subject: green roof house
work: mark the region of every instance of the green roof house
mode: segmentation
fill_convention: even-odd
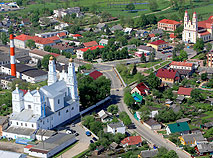
[[[187,122],[180,122],[178,123],[168,124],[167,128],[166,129],[168,135],[172,133],[180,133],[181,135],[186,134],[188,134],[190,130],[190,129]]]

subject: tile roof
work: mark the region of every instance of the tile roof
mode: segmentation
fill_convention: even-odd
[[[138,143],[142,143],[142,139],[141,136],[129,136],[131,137],[127,137],[121,141],[122,144],[135,145],[140,144]]]
[[[149,44],[156,45],[160,45],[168,43],[162,40],[158,40],[153,42],[152,42]]]
[[[56,39],[56,41],[61,39],[57,36],[53,36],[51,37],[45,38],[47,39],[55,41]]]
[[[194,89],[192,88],[179,87],[179,89],[177,93],[179,95],[183,95],[190,96],[191,95],[191,91]]]
[[[34,50],[30,50],[30,53],[35,54],[40,56],[44,56],[49,54],[54,56],[55,57],[61,56],[59,55],[61,54],[52,53],[45,51],[37,49],[32,49]]]
[[[157,23],[161,23],[172,24],[176,25],[181,23],[174,20],[166,19],[162,19],[162,20]]]
[[[99,48],[104,48],[104,46],[100,45],[96,46],[94,46],[80,49],[78,49],[84,52],[89,51],[87,50],[91,50],[91,51],[96,49]]]
[[[125,127],[123,123],[121,122],[115,122],[117,123],[114,122],[107,125],[110,126],[112,128],[118,128]]]
[[[23,148],[28,148],[28,149],[34,146],[32,145],[28,145]]]
[[[76,37],[81,37],[83,35],[78,34],[74,34],[71,36]]]
[[[104,74],[96,70],[92,72],[88,75],[90,76],[95,80]]]
[[[171,65],[182,66],[192,67],[193,65],[193,63],[183,62],[172,61],[171,64]]]
[[[54,48],[58,48],[56,49],[63,50],[72,49],[74,47],[71,46],[59,43],[58,44],[51,46]]]
[[[198,27],[209,29],[211,29],[211,25],[213,22],[213,16],[210,16],[209,19],[202,21],[198,22]]]
[[[182,122],[178,123],[168,124],[168,126],[172,134],[173,133],[180,132],[189,131],[190,129],[187,122]]]
[[[202,36],[204,36],[212,33],[209,32],[207,31],[198,33],[199,34]]]
[[[144,94],[145,96],[145,93],[146,95],[145,90],[149,90],[149,89],[142,81],[141,83],[136,86],[136,88],[142,93],[140,94]]]
[[[177,70],[171,69],[162,69],[162,68],[158,70],[156,76],[161,78],[165,78],[174,79],[176,78]]]
[[[57,36],[61,37],[66,36],[66,33],[65,32],[61,32],[57,34],[59,35]]]
[[[150,37],[155,37],[155,34],[149,34]]]
[[[176,36],[172,33],[171,35],[170,33],[170,38],[176,38],[178,36]]]
[[[23,34],[20,35],[15,37],[14,39],[20,40],[23,41],[30,40],[30,39],[34,41],[35,41],[35,43],[43,44],[47,44],[56,43],[54,41],[47,38],[44,38],[36,36],[31,36]]]
[[[82,44],[86,47],[98,46],[98,43],[95,41],[91,41],[89,42],[84,43]]]
[[[150,119],[144,122],[150,126],[155,125],[159,125],[161,123],[159,123],[153,119]]]

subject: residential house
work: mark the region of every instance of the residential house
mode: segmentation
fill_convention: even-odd
[[[146,85],[142,82],[139,84],[131,90],[131,93],[134,98],[136,101],[140,101],[141,102],[143,98],[144,95],[148,95],[149,94],[149,90],[150,90],[147,85]]]
[[[30,19],[29,18],[26,18],[22,19],[21,23],[24,25],[29,25],[30,23]]]
[[[42,33],[38,34],[38,33],[34,35],[36,36],[44,38],[49,38],[50,37],[57,36],[61,39],[66,37],[68,35],[68,31],[64,30],[60,31],[50,32]]]
[[[71,7],[73,8],[62,9],[64,8],[56,10],[53,11],[54,15],[53,16],[57,18],[62,18],[67,15],[77,14],[76,15],[76,17],[80,17],[84,15],[81,11],[80,7]]]
[[[108,39],[102,39],[99,41],[99,45],[106,46],[108,43]]]
[[[185,97],[181,95],[178,95],[176,99],[176,101],[178,104],[182,104],[185,100],[186,101]]]
[[[124,34],[125,33],[130,35],[132,33],[133,29],[131,28],[125,28],[124,30]]]
[[[178,123],[168,124],[168,127],[167,125],[166,130],[168,135],[172,133],[180,133],[181,135],[186,134],[188,134],[190,130],[190,129],[187,122],[182,122]]]
[[[69,24],[61,22],[60,24],[55,26],[55,30],[64,30],[67,26],[68,28]]]
[[[158,149],[152,149],[150,150],[142,150],[138,156],[138,158],[151,158],[158,154]]]
[[[156,51],[160,49],[162,49],[168,47],[168,43],[162,40],[158,40],[150,43],[147,43],[147,46],[149,46],[153,47]]]
[[[8,127],[8,121],[9,123],[8,118],[7,116],[0,116],[0,136],[2,136],[2,131]]]
[[[154,29],[150,31],[149,34],[153,34],[157,36],[158,34],[159,36],[163,35],[164,31],[161,29]]]
[[[72,55],[73,51],[73,48],[74,50],[73,46],[71,46],[64,44],[59,43],[57,44],[52,46],[52,48],[59,49],[61,54],[63,52],[71,53]]]
[[[17,78],[15,77],[10,75],[0,74],[0,85],[2,89],[11,89],[10,84],[11,86],[12,82]]]
[[[201,125],[201,129],[202,128],[207,130],[213,127],[213,122],[206,122],[208,123],[203,123],[205,124]]]
[[[0,156],[3,158],[26,158],[27,156],[27,155],[20,153],[9,151],[4,150],[0,150]]]
[[[84,48],[78,49],[76,53],[77,55],[77,59],[83,59],[81,60],[85,59],[83,57],[84,52],[88,51],[89,50],[93,51],[94,50],[98,48],[100,49],[105,47],[104,46],[98,45],[99,46],[95,46]]]
[[[141,136],[131,136],[124,138],[121,142],[121,143],[123,146],[124,147],[133,145],[140,146],[141,146],[142,140]]]
[[[99,71],[96,70],[94,71],[90,73],[89,72],[89,76],[93,78],[95,80],[104,74]]]
[[[141,44],[138,48],[137,46],[137,50],[139,51],[135,52],[135,56],[140,57],[141,57],[144,52],[145,57],[146,56],[149,56],[151,53],[152,52],[154,51],[154,48],[142,45]]]
[[[106,123],[107,122],[111,122],[113,118],[113,116],[107,112],[103,110],[102,110],[99,112],[98,113],[99,118],[100,116],[101,122]]]
[[[104,23],[98,23],[96,26],[97,29],[101,31],[105,31],[103,30],[105,29],[107,25]]]
[[[107,132],[115,134],[118,133],[125,134],[126,130],[126,128],[124,124],[122,123],[124,122],[119,122],[113,123],[115,122],[108,124],[107,125]]]
[[[176,120],[176,123],[185,122],[190,123],[191,121],[191,119],[189,118],[183,118]]]
[[[152,110],[150,113],[149,117],[151,118],[155,118],[156,115],[158,115],[158,110]]]
[[[150,119],[145,121],[144,120],[144,125],[153,130],[157,130],[161,129],[161,124],[154,120],[155,119]]]
[[[140,38],[148,36],[149,32],[148,34],[148,31],[142,30],[137,30],[135,34],[136,37]]]
[[[134,44],[130,45],[127,45],[119,49],[127,48],[128,51],[135,50],[137,49],[136,45]]]
[[[83,35],[77,34],[72,34],[73,39],[77,39],[76,40],[83,37],[81,36]]]
[[[43,81],[47,80],[47,72],[44,71],[39,69],[35,68],[22,64],[16,63],[16,77],[31,83],[34,83]],[[6,64],[8,65],[2,65],[1,68],[1,72],[8,75],[11,75],[11,64]]]
[[[185,97],[188,98],[191,96],[191,91],[194,89],[192,88],[179,87],[177,94]]]
[[[195,148],[196,151],[198,155],[202,156],[203,155],[213,155],[213,142],[208,143],[204,142],[205,143],[199,143]]]
[[[114,25],[114,26],[110,28],[110,30],[113,34],[115,31],[119,31],[123,30],[123,28],[119,23],[118,25]]]
[[[115,151],[120,147],[119,144],[115,143],[117,142],[112,142],[109,146],[111,150]]]
[[[176,82],[177,81],[179,81],[179,72],[178,74],[177,70],[171,69],[164,69],[162,68],[158,70],[156,76],[160,78],[162,82],[163,83],[167,83],[172,84]]]
[[[105,147],[101,145],[95,148],[97,149],[94,150],[94,154],[97,155],[99,155],[104,151]]]
[[[84,47],[89,47],[98,46],[98,43],[95,41],[89,41],[91,42],[87,42],[83,43]]]
[[[199,134],[186,134],[179,137],[181,144],[186,145],[197,145],[202,142],[207,142],[206,138],[203,137],[202,133],[197,133]]]
[[[194,72],[195,70],[195,65],[194,63],[186,62],[182,62],[172,61],[170,65],[170,68],[173,69],[177,70],[179,74],[184,76],[187,77],[191,76]]]
[[[158,29],[161,29],[167,31],[173,31],[174,32],[175,31],[177,27],[181,25],[181,23],[174,20],[167,19],[163,19],[159,21],[158,24]]]

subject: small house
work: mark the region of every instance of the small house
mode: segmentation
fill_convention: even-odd
[[[114,33],[115,31],[119,31],[123,30],[123,28],[119,23],[118,25],[114,25],[114,26],[110,28],[110,31]]]
[[[199,134],[186,134],[179,137],[181,144],[186,145],[196,145],[202,142],[208,142],[205,140],[207,139],[203,137],[202,133],[197,133]]]
[[[107,124],[107,132],[115,134],[118,133],[125,134],[126,130],[126,129],[125,125],[121,122],[115,122],[117,123],[113,123]]]
[[[96,70],[94,71],[90,73],[89,72],[89,76],[93,78],[95,80],[104,74]]]
[[[144,54],[145,56],[149,56],[151,53],[152,52],[155,50],[151,47],[146,46],[142,45],[141,44],[138,48],[137,46],[137,50],[138,50],[135,54],[135,56],[141,57],[144,52]]]
[[[102,39],[99,41],[99,45],[106,46],[108,44],[108,40],[106,39]]]
[[[99,113],[98,111],[98,115],[100,118],[102,123],[103,122],[104,123],[112,121],[113,117],[112,115],[107,112],[103,110],[102,109]]]
[[[182,122],[178,123],[168,124],[168,127],[167,125],[166,130],[168,135],[172,133],[180,133],[181,135],[185,134],[189,134],[190,130],[190,129],[187,122]]]
[[[154,119],[150,119],[146,121],[144,121],[144,125],[153,130],[157,130],[161,129],[161,124],[154,120]]]
[[[98,43],[95,41],[89,41],[91,42],[87,42],[83,43],[84,47],[89,47],[98,46]]]
[[[133,145],[140,146],[141,146],[142,140],[141,136],[131,136],[124,138],[121,142],[121,143],[123,146],[124,147]]]
[[[179,72],[178,74],[177,70],[171,69],[162,69],[162,68],[158,70],[156,76],[160,78],[162,82],[163,83],[167,83],[172,84],[176,82],[177,80],[178,82],[180,78],[179,76]]]
[[[143,96],[144,96],[149,94],[149,90],[150,90],[147,85],[146,85],[142,82],[139,84],[131,90],[131,93],[134,98],[136,101],[137,103],[138,101],[141,102],[143,98]]]
[[[141,151],[141,152],[138,156],[138,158],[149,158],[153,157],[158,154],[158,149],[153,149],[149,150],[145,150]]]
[[[187,98],[189,98],[191,94],[191,90],[192,92],[193,88],[191,88],[179,87],[177,94],[183,96]]]
[[[96,155],[100,155],[104,150],[105,149],[104,146],[100,145],[102,146],[98,146],[94,151],[95,156]]]
[[[130,35],[132,33],[133,29],[131,28],[125,28],[124,30],[124,34],[125,33]]]
[[[201,128],[208,130],[209,129],[213,127],[213,122],[208,122],[206,123],[202,125],[201,124]]]
[[[112,142],[109,146],[112,151],[113,149],[113,151],[119,148],[120,147],[119,144],[115,143],[117,142]]]
[[[213,142],[209,143],[203,142],[205,143],[199,143],[195,148],[196,151],[198,155],[201,155],[199,156],[210,154],[208,155],[213,155]]]

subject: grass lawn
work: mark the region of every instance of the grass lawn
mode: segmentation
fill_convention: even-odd
[[[192,58],[192,59],[196,59],[203,60],[205,57],[206,56],[205,53],[201,53],[197,55]]]
[[[162,60],[158,60],[160,61],[150,62],[139,64],[139,67],[144,68],[149,68],[155,65],[160,63],[161,61],[162,63]]]

